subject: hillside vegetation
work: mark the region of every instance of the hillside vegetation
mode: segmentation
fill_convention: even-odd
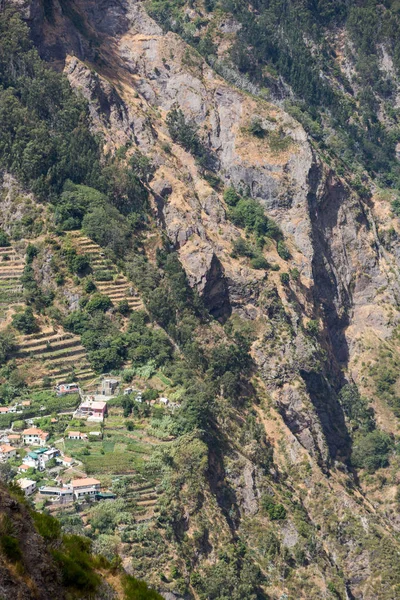
[[[400,596],[399,483],[399,253],[398,70],[400,66],[398,2],[296,1],[157,1],[95,4],[85,0],[47,0],[37,6],[6,5],[0,12],[0,163],[1,172],[0,249],[0,401],[3,407],[30,400],[20,415],[0,414],[0,425],[20,431],[31,417],[51,435],[50,439],[78,462],[72,472],[98,477],[117,497],[111,501],[57,508],[58,523],[44,502],[39,513],[2,488],[1,567],[20,592],[33,588],[37,597],[151,598],[215,600],[395,599]],[[51,388],[58,380],[75,381],[88,388],[105,372],[142,393],[142,401],[121,391],[108,404],[109,415],[95,440],[90,423],[71,417],[78,397],[56,397]],[[38,581],[23,546],[31,535],[47,558],[48,572]],[[18,464],[11,461],[0,470],[1,479],[11,481]],[[70,428],[89,438],[68,440]],[[46,483],[47,473],[32,473],[38,483]],[[0,589],[7,600],[14,591]]]

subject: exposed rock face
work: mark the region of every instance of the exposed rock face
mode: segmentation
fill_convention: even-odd
[[[155,216],[179,254],[190,283],[203,297],[212,315],[224,322],[232,312],[256,324],[257,337],[251,352],[270,397],[280,414],[288,448],[287,461],[295,470],[311,456],[325,472],[335,460],[346,460],[351,452],[350,440],[337,394],[349,366],[352,378],[363,383],[356,361],[362,361],[360,346],[368,333],[380,340],[388,339],[399,320],[398,302],[400,291],[397,275],[400,256],[400,233],[385,247],[376,227],[391,224],[391,218],[379,196],[367,202],[359,199],[338,176],[325,167],[309,143],[303,128],[280,108],[230,87],[197,53],[173,33],[164,34],[158,25],[147,15],[141,3],[81,0],[76,8],[85,16],[85,25],[98,42],[97,49],[102,58],[96,74],[81,60],[94,60],[95,48],[70,22],[57,2],[53,3],[56,28],[44,23],[41,4],[33,2],[26,16],[33,22],[33,36],[43,35],[40,45],[43,55],[65,65],[65,71],[72,85],[88,100],[95,130],[104,133],[106,149],[132,142],[153,160],[157,170],[151,183]],[[216,158],[224,185],[232,184],[258,199],[283,230],[292,256],[290,264],[280,259],[273,243],[264,254],[284,272],[297,268],[300,274],[288,291],[283,286],[278,273],[253,270],[243,258],[232,258],[232,242],[242,233],[228,220],[222,195],[205,181],[193,157],[171,141],[165,121],[166,113],[176,104],[198,125],[202,139]],[[340,522],[337,544],[324,538],[329,563],[345,565],[350,597],[372,600],[378,596],[366,583],[371,575],[373,556],[366,550],[357,554],[357,546],[346,528],[351,516],[372,518],[361,497],[355,501],[339,482],[320,482],[314,473],[302,481],[306,509],[319,526],[316,505],[328,498],[327,508]],[[232,477],[245,518],[254,515],[259,507],[252,464],[245,462],[242,481]],[[249,124],[257,117],[267,133],[264,140],[249,135]],[[289,522],[283,533],[284,545],[291,547],[297,543],[296,530]],[[319,326],[318,342],[305,327],[311,318]],[[228,33],[237,31],[237,24],[228,19],[220,26]],[[287,141],[277,149],[268,141],[278,134]],[[280,439],[277,433],[267,431],[277,443]]]
[[[0,555],[0,596],[6,599],[30,600],[34,598],[41,600],[48,600],[56,598],[61,600],[65,599],[65,591],[62,586],[60,573],[56,568],[42,538],[36,531],[26,507],[22,505],[10,496],[6,490],[1,485],[0,490],[0,516],[3,529],[7,527],[8,535],[12,534],[19,542],[19,546],[21,550],[24,573],[20,574],[16,572],[15,565],[8,563],[3,554]]]

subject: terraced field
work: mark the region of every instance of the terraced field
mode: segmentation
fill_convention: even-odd
[[[89,257],[93,272],[93,274],[96,286],[101,293],[108,296],[116,307],[122,300],[126,299],[131,310],[143,309],[143,305],[131,282],[121,273],[117,269],[114,263],[105,257],[103,249],[89,238],[85,237],[79,232],[70,232],[70,238],[78,254],[83,254]]]
[[[96,377],[88,362],[85,349],[81,344],[79,336],[60,330],[49,329],[39,333],[18,337],[18,347],[14,356],[20,364],[28,362],[37,363],[37,369],[30,368],[30,372],[35,372],[37,378],[32,384],[41,385],[45,376],[50,378],[52,385],[71,376],[82,384],[88,383]]]
[[[16,304],[22,303],[23,299],[23,293],[22,286],[20,279],[24,269],[25,264],[24,257],[17,253],[14,247],[0,247],[0,324],[5,322],[11,307]]]

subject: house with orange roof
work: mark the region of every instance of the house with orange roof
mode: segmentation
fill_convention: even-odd
[[[76,479],[71,481],[71,485],[76,499],[80,498],[85,497],[95,498],[97,494],[100,490],[101,485],[99,481],[93,478],[83,478],[81,479]]]
[[[45,432],[38,428],[34,427],[33,428],[25,429],[22,434],[23,438],[24,445],[30,445],[45,446],[47,441],[50,436],[49,432]]]
[[[69,431],[68,434],[68,439],[73,440],[87,440],[88,438],[87,434],[79,432],[80,431]]]
[[[2,444],[4,445],[0,445],[0,462],[4,462],[16,456],[16,449],[10,445],[6,444]]]
[[[22,465],[18,466],[17,471],[19,473],[26,473],[31,467],[29,465],[25,464],[20,464]]]
[[[21,435],[17,434],[8,434],[7,436],[7,440],[9,444],[14,445],[18,445],[21,441]]]

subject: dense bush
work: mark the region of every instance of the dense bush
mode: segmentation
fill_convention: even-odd
[[[393,439],[387,434],[378,430],[371,431],[364,436],[357,439],[353,447],[352,460],[352,464],[356,467],[366,469],[369,473],[373,473],[378,469],[388,466],[389,462],[389,456],[393,448]]]
[[[39,330],[38,324],[33,314],[32,308],[28,307],[23,311],[15,314],[12,319],[12,326],[22,333],[26,334],[30,334],[35,333]]]
[[[366,399],[361,396],[356,385],[354,384],[346,384],[341,390],[339,394],[339,401],[343,409],[353,428],[368,432],[372,431],[375,427],[374,411],[372,407],[369,407]]]
[[[11,535],[3,534],[5,535],[0,535],[0,547],[7,560],[15,563],[22,559],[22,552],[20,546],[19,539]]]
[[[191,121],[187,121],[181,109],[176,106],[175,105],[169,113],[168,113],[166,121],[171,138],[176,142],[183,146],[184,149],[190,152],[194,155],[201,166],[205,168],[212,169],[215,167],[215,159],[211,153],[201,140],[198,134],[198,129],[195,123]]]

